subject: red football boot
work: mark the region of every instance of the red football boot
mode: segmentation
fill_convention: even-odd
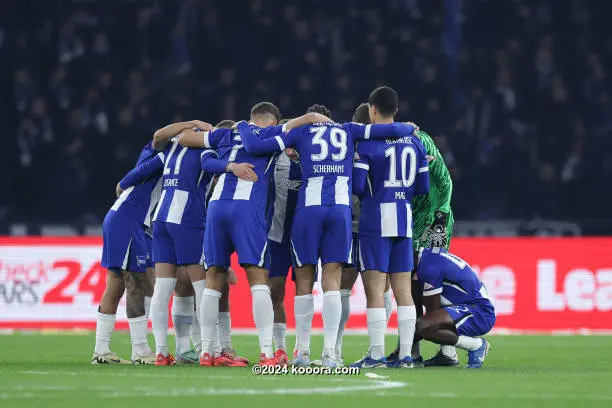
[[[279,365],[276,356],[274,356],[270,358],[267,358],[264,353],[260,354],[260,360],[258,364],[261,366],[274,366]]]
[[[247,363],[236,359],[234,356],[227,352],[223,351],[219,356],[214,357],[214,366],[240,367],[246,367]]]
[[[205,353],[200,356],[200,363],[199,361],[200,366],[209,367],[211,367],[215,365],[214,362],[214,360],[209,353]]]
[[[155,365],[158,366],[171,366],[175,365],[176,362],[174,356],[171,354],[166,355],[168,356],[164,356],[161,353],[156,356]]]
[[[231,348],[225,348],[221,351],[223,355],[224,353],[228,356],[230,356],[233,360],[238,361],[247,365],[249,364],[249,360],[247,358],[243,357],[237,355],[235,350]]]
[[[286,351],[281,349],[277,349],[275,353],[275,357],[277,360],[278,364],[285,365],[287,364],[289,360],[288,355]]]

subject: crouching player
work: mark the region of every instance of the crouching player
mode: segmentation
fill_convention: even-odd
[[[127,292],[126,307],[132,343],[132,364],[153,364],[155,359],[147,340],[148,309],[146,299],[152,295],[153,287],[145,272],[151,258],[150,251],[150,239],[146,234],[146,229],[150,226],[151,214],[159,198],[161,187],[161,179],[165,153],[155,152],[149,142],[144,148],[137,162],[137,166],[128,173],[117,185],[117,199],[105,217],[103,224],[103,243],[102,266],[108,269],[106,288],[100,303],[97,317],[95,350],[91,362],[97,364],[127,363],[110,350],[110,340],[115,324],[117,307],[123,294]]]
[[[490,348],[488,341],[480,337],[488,333],[494,325],[496,320],[495,312],[484,285],[478,278],[476,274],[465,261],[441,248],[425,248],[420,250],[416,272],[418,279],[423,286],[423,300],[426,310],[426,315],[418,321],[416,326],[417,336],[429,341],[442,345],[451,345],[468,351],[468,361],[467,368],[477,368],[481,367]]]

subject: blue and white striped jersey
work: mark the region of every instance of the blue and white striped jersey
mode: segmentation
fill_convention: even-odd
[[[181,146],[176,139],[170,145],[170,149],[165,159],[163,173],[163,183],[160,201],[153,217],[153,221],[160,221],[177,224],[200,227],[204,227],[205,223],[206,193],[208,185],[212,177],[211,173],[207,173],[201,168],[206,160],[216,160],[217,153],[212,150],[194,149]]]
[[[369,235],[385,237],[412,237],[412,220],[411,201],[414,195],[421,194],[427,194],[429,190],[429,180],[428,165],[425,148],[419,138],[414,136],[409,136],[395,139],[361,141],[357,147],[357,159],[354,165],[353,176],[353,191],[361,197],[361,213],[358,232],[362,235]]]
[[[156,152],[152,147],[151,143],[147,143],[141,152],[135,167],[119,182],[120,186],[124,190],[114,203],[110,210],[121,214],[132,220],[137,220],[147,227],[151,226],[151,215],[160,197],[162,181],[162,172],[165,155],[168,151],[162,152]]]
[[[254,154],[285,150],[286,147],[294,146],[299,153],[302,172],[302,182],[298,196],[297,208],[313,206],[351,205],[352,181],[351,183],[355,141],[361,140],[399,137],[413,135],[414,126],[402,123],[379,125],[364,125],[353,123],[340,124],[335,122],[315,123],[293,129],[287,133],[281,132],[279,127],[262,129],[259,133],[254,132],[242,121],[237,126],[246,148]]]
[[[441,306],[447,306],[461,304],[469,304],[485,300],[490,301],[486,288],[477,275],[465,261],[441,248],[421,248],[419,254],[416,270],[417,276],[423,287],[423,296],[429,296],[440,294]]]
[[[275,164],[272,179],[272,190],[269,215],[270,217],[270,228],[268,236],[269,239],[278,243],[289,242],[292,222],[298,198],[298,192],[301,182],[301,170],[299,162],[293,161],[283,152],[278,155]]]
[[[272,165],[275,158],[274,154],[258,155],[253,155],[244,148],[238,130],[222,128],[209,132],[204,132],[204,147],[217,150],[220,159],[229,162],[246,162],[256,166],[252,169],[257,175],[259,181],[253,182],[240,179],[232,173],[223,173],[219,178],[209,201],[222,200],[247,200],[252,201],[256,204],[261,204],[265,207],[267,201]],[[250,123],[249,128],[257,134],[262,129]],[[278,132],[282,131],[282,127],[278,126]]]

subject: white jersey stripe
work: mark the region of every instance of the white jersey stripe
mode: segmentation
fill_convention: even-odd
[[[364,140],[365,138],[366,140],[370,138],[371,126],[370,124],[369,124],[365,126]]]
[[[418,173],[421,173],[429,171],[429,170],[428,166],[423,167],[419,168]]]
[[[305,191],[305,206],[310,206],[321,205],[322,196],[323,176],[316,177],[312,177],[308,179],[307,184]]]
[[[164,178],[160,177],[157,183],[151,192],[149,208],[148,208],[144,222],[144,226],[150,227],[152,220],[152,213],[155,207],[160,200],[162,187],[163,179]]]
[[[157,207],[155,212],[153,216],[153,221],[156,221],[158,217],[158,215],[163,204],[166,193],[166,190],[162,190],[161,196]]]
[[[210,200],[211,201],[219,200],[220,197],[223,191],[225,179],[227,173],[223,173],[219,178],[215,186],[212,194]]]
[[[128,246],[126,250],[122,264],[122,270],[127,271],[128,269],[129,255],[131,247],[132,242],[132,238],[131,238],[128,244]]]
[[[397,237],[398,235],[397,203],[393,202],[393,203],[380,203],[381,221],[381,236],[386,237]]]
[[[406,233],[406,237],[408,238],[412,238],[412,214],[411,207],[409,203],[406,203],[407,218]]]
[[[356,162],[358,163],[354,163],[354,167],[357,168],[359,168],[365,170],[369,170],[369,165],[365,163],[364,163]]]
[[[350,205],[349,188],[348,184],[349,178],[348,176],[337,176],[335,186],[335,205]]]
[[[234,200],[250,200],[251,192],[253,188],[254,182],[249,181],[241,179],[238,179],[237,182],[233,197]]]
[[[261,255],[260,260],[258,264],[258,266],[263,267],[265,263],[265,256],[267,251],[267,247],[268,243],[266,239]]]
[[[182,217],[188,200],[189,194],[187,191],[179,190],[175,190],[170,205],[166,222],[170,223],[181,224]]]
[[[280,150],[282,151],[286,148],[284,143],[281,137],[279,136],[275,136],[275,139],[279,145]]]
[[[203,131],[203,137],[204,147],[208,149],[212,148],[211,147],[209,140],[209,131],[205,131],[204,133]]]
[[[122,192],[111,208],[111,210],[116,211],[118,210],[121,205],[125,202],[135,187],[133,185]]]
[[[291,242],[291,246],[296,263],[298,267],[302,267],[303,265],[300,260],[294,245],[292,239]]]

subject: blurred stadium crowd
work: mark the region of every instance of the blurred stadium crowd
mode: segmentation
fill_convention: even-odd
[[[349,121],[354,109],[377,84],[387,84],[398,90],[401,100],[400,119],[413,120],[434,136],[454,177],[454,207],[457,219],[547,218],[565,220],[605,217],[612,189],[612,110],[610,73],[612,68],[612,31],[608,25],[612,4],[604,1],[556,0],[436,0],[336,1],[314,0],[136,0],[128,1],[10,0],[0,5],[0,122],[3,128],[0,181],[0,218],[8,221],[99,222],[113,200],[115,183],[131,168],[139,151],[157,127],[179,119],[221,120],[246,118],[250,105],[264,99],[278,104],[284,116],[298,115],[311,103],[327,104],[338,121]]]

